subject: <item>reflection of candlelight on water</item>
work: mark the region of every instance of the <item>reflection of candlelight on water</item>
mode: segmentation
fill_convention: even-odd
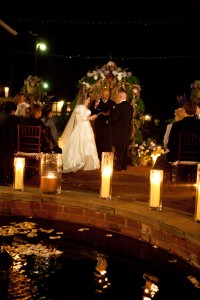
[[[4,88],[5,94],[6,99],[9,95],[9,87],[6,87]]]
[[[195,209],[195,215],[194,220],[196,221],[200,221],[200,164],[198,164],[197,167],[197,175],[196,190],[196,194]]]
[[[49,172],[46,176],[41,176],[41,180],[40,187],[41,192],[46,193],[55,193],[57,192],[58,178],[53,172]]]
[[[19,190],[24,190],[24,172],[25,162],[25,158],[14,158],[14,168],[15,172],[14,177],[14,189]]]
[[[161,192],[163,177],[163,170],[151,170],[150,173],[150,194],[149,207],[152,208],[157,209],[161,209]]]
[[[106,291],[111,285],[107,276],[107,270],[108,264],[106,258],[104,254],[98,253],[97,256],[97,264],[95,268],[95,273],[94,271],[96,287],[95,292],[99,294],[106,293]]]
[[[111,183],[112,170],[110,166],[106,166],[102,172],[102,176],[101,191],[101,197],[104,198],[108,198],[110,197],[110,193]]]
[[[143,277],[145,280],[146,281],[144,286],[143,289],[143,296],[145,296],[141,299],[153,299],[155,295],[159,292],[159,288],[157,284],[159,281],[159,279],[157,277],[150,275],[144,272]]]

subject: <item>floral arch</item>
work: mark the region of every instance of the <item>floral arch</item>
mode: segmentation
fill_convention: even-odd
[[[134,113],[132,123],[132,134],[130,138],[130,143],[142,141],[142,135],[140,129],[143,124],[143,116],[145,109],[143,101],[140,97],[141,88],[140,83],[137,77],[132,75],[132,72],[117,66],[115,62],[109,61],[108,63],[99,68],[98,66],[92,71],[88,71],[84,77],[80,79],[78,83],[79,95],[86,92],[90,92],[91,97],[92,101],[98,99],[101,95],[103,89],[108,88],[111,94],[111,99],[114,100],[119,91],[124,90],[127,94],[127,101],[132,105],[134,109]]]

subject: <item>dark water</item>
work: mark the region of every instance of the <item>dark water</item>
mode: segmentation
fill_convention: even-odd
[[[48,220],[17,217],[0,217],[0,244],[13,258],[13,267],[10,272],[8,282],[0,290],[0,299],[17,300],[66,300],[88,300],[99,299],[106,300],[123,299],[140,300],[157,299],[161,300],[170,299],[185,299],[193,300],[200,299],[200,271],[181,260],[166,252],[142,242],[115,233],[77,224]]]

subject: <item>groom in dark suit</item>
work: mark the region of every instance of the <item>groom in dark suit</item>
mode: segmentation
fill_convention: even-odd
[[[109,123],[111,127],[111,138],[112,148],[115,155],[115,159],[114,170],[117,171],[126,170],[128,165],[128,152],[129,140],[131,133],[131,123],[133,116],[133,107],[127,101],[127,95],[125,91],[120,91],[115,100],[116,104],[115,108],[111,114]]]

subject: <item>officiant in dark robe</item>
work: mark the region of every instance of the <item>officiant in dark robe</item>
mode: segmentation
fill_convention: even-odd
[[[110,115],[114,108],[116,104],[113,100],[110,99],[110,93],[109,89],[104,89],[102,93],[102,97],[101,98],[94,101],[92,103],[89,108],[91,110],[91,114],[99,114],[98,118],[94,120],[93,129],[94,129],[96,145],[99,159],[101,160],[101,156],[102,152],[110,152],[112,151],[111,138],[110,127],[108,123],[108,122]]]
[[[115,100],[116,104],[115,108],[112,112],[110,118],[109,123],[111,127],[111,137],[112,149],[114,153],[115,158],[114,165],[114,170],[117,171],[126,170],[128,165],[128,151],[129,141],[131,134],[131,124],[133,116],[133,112],[134,110],[130,103],[127,102],[127,96],[126,92],[122,91],[117,96]]]

